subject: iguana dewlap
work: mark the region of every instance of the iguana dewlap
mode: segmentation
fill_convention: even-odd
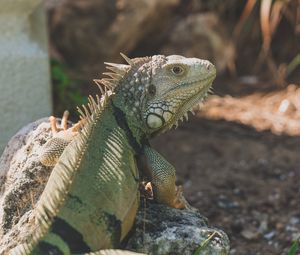
[[[34,211],[36,226],[25,242],[12,249],[10,254],[82,254],[117,247],[131,229],[139,204],[139,188],[140,177],[144,176],[152,184],[155,200],[176,208],[186,208],[186,203],[175,183],[175,168],[148,144],[150,138],[166,131],[176,124],[197,104],[205,97],[216,75],[215,67],[208,61],[195,58],[187,58],[175,55],[170,56],[156,55],[151,57],[130,59],[124,56],[129,65],[107,63],[110,73],[104,73],[111,77],[96,81],[110,90],[102,89],[102,97],[89,98],[89,104],[81,108],[81,123],[70,129],[66,129],[66,115],[63,119],[62,128],[57,128],[55,119],[51,120],[54,137],[47,142],[41,161],[47,165],[55,165],[46,186]],[[137,162],[142,162],[142,167],[138,168]]]

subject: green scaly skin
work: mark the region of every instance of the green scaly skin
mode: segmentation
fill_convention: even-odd
[[[90,97],[88,107],[83,107],[80,111],[84,124],[82,129],[77,133],[64,139],[64,132],[59,132],[46,145],[41,161],[51,165],[55,165],[44,191],[34,211],[36,226],[26,241],[11,250],[10,254],[26,255],[31,254],[78,254],[94,252],[99,255],[103,249],[117,248],[132,227],[139,204],[139,188],[140,177],[144,176],[151,182],[155,199],[159,202],[175,208],[184,208],[188,206],[180,191],[175,184],[176,177],[174,167],[149,145],[148,139],[166,131],[176,124],[197,104],[205,97],[216,75],[215,68],[210,62],[194,58],[186,58],[174,55],[166,57],[161,55],[142,58],[130,59],[123,55],[129,65],[123,65],[107,63],[109,69],[114,72],[105,74],[111,77],[95,81],[102,84],[106,87],[101,99]],[[138,168],[137,162],[141,162],[142,168]]]

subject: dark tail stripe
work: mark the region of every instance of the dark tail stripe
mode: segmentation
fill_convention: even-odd
[[[60,219],[62,218],[55,217],[54,222],[51,227],[51,232],[56,234],[60,236],[68,245],[72,253],[84,253],[91,252],[91,251],[90,247],[86,244],[81,233],[79,232],[65,221],[66,220]]]
[[[38,250],[39,253],[45,255],[64,255],[62,251],[56,246],[47,242],[43,241],[41,241],[35,249]]]

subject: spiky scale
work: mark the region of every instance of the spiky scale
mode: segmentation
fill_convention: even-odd
[[[119,75],[124,76],[126,73],[130,68],[130,66],[121,64],[118,64],[106,62],[104,63],[108,66],[106,66],[107,69],[112,71],[116,73],[117,74],[121,74]]]
[[[122,78],[123,77],[119,74],[117,74],[113,72],[104,72],[103,75],[106,75],[112,78],[113,79],[118,80]]]
[[[114,88],[115,86],[113,81],[115,80],[103,79],[101,79],[100,82],[106,87],[110,90]]]
[[[97,79],[92,80],[95,82],[99,89],[102,95],[105,93],[105,89],[102,88],[103,84],[102,85],[101,80]]]
[[[128,57],[125,55],[125,54],[121,53],[120,54],[125,60],[128,64],[132,66],[133,64],[134,66],[134,62]]]

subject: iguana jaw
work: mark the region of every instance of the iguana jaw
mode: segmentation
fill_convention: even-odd
[[[178,109],[180,109],[175,114],[171,122],[173,124],[169,126],[170,129],[173,125],[178,126],[178,121],[180,120],[184,121],[183,120],[184,115],[187,119],[187,115],[188,111],[192,111],[193,108],[205,99],[214,79],[215,79],[215,75],[213,75],[213,76],[195,83],[194,85],[201,88],[200,89],[200,90],[181,105],[180,105]]]
[[[211,76],[202,80],[195,81],[191,83],[185,84],[180,85],[181,89],[178,90],[176,94],[181,96],[181,102],[174,105],[169,108],[169,111],[173,113],[170,119],[168,120],[165,119],[166,123],[156,134],[165,132],[170,129],[174,126],[177,127],[179,120],[183,121],[184,117],[187,119],[187,114],[190,110],[192,112],[194,107],[197,105],[207,97],[207,94],[212,84],[212,83],[216,76],[216,73],[213,73]],[[174,97],[173,93],[168,95],[168,98]]]

